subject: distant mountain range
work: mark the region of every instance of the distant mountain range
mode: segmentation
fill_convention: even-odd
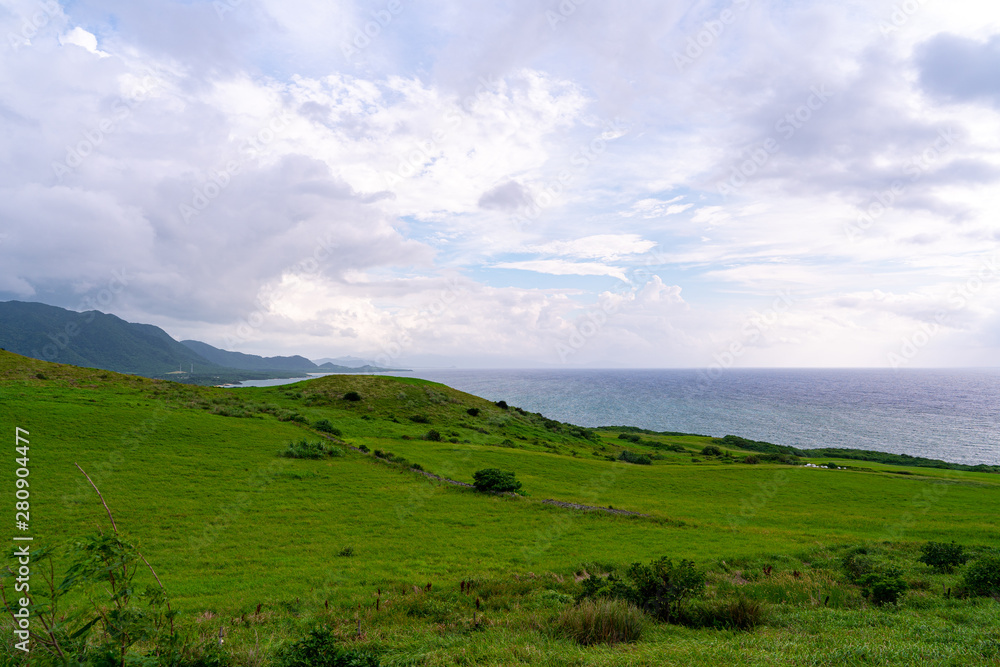
[[[318,365],[302,356],[264,357],[219,349],[202,342],[191,340],[179,342],[157,326],[145,324],[129,323],[115,316],[97,311],[76,312],[40,303],[9,301],[0,303],[0,348],[37,359],[151,377],[203,384],[226,383],[252,379],[303,377],[310,372],[375,372],[398,369],[381,368],[367,362],[360,365],[341,365],[328,362]]]

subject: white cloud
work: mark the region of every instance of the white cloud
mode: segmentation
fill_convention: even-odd
[[[60,44],[67,45],[76,45],[100,57],[108,57],[110,54],[101,51],[97,48],[98,42],[95,35],[78,26],[59,37]]]
[[[542,244],[526,246],[523,251],[528,253],[599,259],[607,261],[614,261],[626,256],[641,254],[647,252],[656,246],[656,242],[644,239],[636,234],[601,234],[565,241],[553,241]]]
[[[9,0],[0,29],[11,36],[0,73],[1,168],[0,298],[30,297],[72,307],[124,266],[133,278],[111,307],[138,321],[168,322],[192,337],[221,335],[262,307],[269,316],[246,343],[270,346],[261,353],[325,352],[323,340],[363,356],[380,351],[360,347],[408,332],[410,354],[503,355],[545,363],[581,313],[616,298],[622,308],[574,360],[659,365],[705,362],[782,289],[795,292],[796,307],[739,361],[748,364],[884,364],[884,354],[978,271],[1000,238],[1000,116],[987,66],[973,82],[947,76],[991,61],[988,47],[1000,32],[1000,5],[927,3],[896,21],[896,2],[765,2],[745,12],[683,69],[673,57],[718,9],[636,0],[627,12],[587,3],[553,30],[536,3],[520,0],[484,7],[431,1],[418,12],[407,6],[374,29],[368,44],[350,56],[344,49],[381,9],[353,2],[242,3],[220,17],[211,3],[83,1],[64,6]],[[950,321],[947,334],[991,364],[1000,361],[993,287],[982,287]],[[462,304],[432,326],[419,317],[452,277],[464,277]],[[474,280],[492,267],[563,276],[567,290],[521,290],[523,279],[488,270],[491,288]],[[622,291],[609,296],[593,289],[595,275],[606,277]],[[946,150],[932,150],[944,131],[955,138]],[[945,346],[927,357],[947,364]],[[721,194],[736,173],[741,185]],[[870,213],[860,233],[847,233]]]
[[[623,281],[627,280],[624,268],[591,262],[577,262],[554,259],[546,260],[531,260],[496,263],[492,268],[524,270],[554,275],[607,276],[617,278]]]

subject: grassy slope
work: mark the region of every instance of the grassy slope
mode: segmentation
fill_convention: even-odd
[[[1000,547],[995,518],[1000,510],[999,476],[868,464],[846,471],[691,461],[708,439],[694,436],[651,436],[643,439],[683,444],[690,452],[668,453],[648,467],[608,462],[626,443],[605,432],[596,442],[536,416],[501,410],[487,401],[427,381],[366,376],[332,376],[289,387],[225,390],[181,385],[39,362],[0,351],[0,422],[9,432],[16,425],[31,431],[33,533],[42,544],[78,535],[103,521],[101,506],[72,463],[87,469],[112,506],[119,525],[138,538],[191,626],[210,634],[222,623],[231,634],[232,651],[245,658],[254,628],[266,635],[295,636],[313,622],[326,622],[349,637],[355,605],[365,603],[366,645],[384,648],[398,662],[411,655],[426,664],[453,663],[457,655],[489,665],[510,662],[604,664],[774,664],[850,663],[851,659],[903,664],[910,658],[945,664],[988,664],[998,632],[996,603],[942,602],[926,613],[925,591],[909,595],[907,608],[891,611],[862,608],[856,591],[824,579],[826,570],[805,580],[749,582],[774,599],[772,624],[750,635],[658,626],[638,645],[588,650],[536,630],[554,610],[535,595],[546,587],[573,594],[572,572],[595,563],[624,563],[666,555],[692,558],[716,571],[720,587],[730,586],[725,569],[738,566],[745,575],[767,560],[785,571],[835,559],[838,545],[888,537],[905,542],[932,539]],[[262,413],[245,419],[211,413],[236,407],[254,404],[332,421],[348,443],[392,451],[437,473],[468,482],[476,469],[494,466],[517,471],[529,498],[494,498],[441,484],[354,452],[327,462],[288,460],[275,455],[289,440],[316,436],[302,424]],[[401,593],[432,581],[436,591],[453,591],[467,577],[521,587],[509,596],[483,594],[491,624],[481,634],[468,634],[471,601],[445,592],[429,612]],[[542,504],[544,497],[628,509],[654,515],[648,518],[571,511]],[[832,608],[815,609],[808,595],[840,590]],[[368,607],[375,589],[383,588],[388,611],[376,616]],[[914,569],[929,590],[956,578],[926,575]],[[432,428],[458,443],[416,440]],[[265,610],[252,629],[246,619],[259,602]],[[365,398],[353,404],[340,398],[351,389]],[[511,572],[540,577],[513,585]],[[336,556],[347,545],[355,556]]]

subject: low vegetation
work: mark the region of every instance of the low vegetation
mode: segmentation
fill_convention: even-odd
[[[630,665],[810,664],[988,665],[1000,662],[1000,544],[994,525],[1000,510],[1000,477],[987,471],[905,466],[826,454],[816,457],[731,439],[620,427],[585,429],[420,380],[365,376],[331,376],[288,387],[230,390],[176,384],[27,360],[0,351],[0,421],[30,431],[34,642],[31,665],[179,666],[533,664]],[[29,665],[15,646],[10,616],[0,646],[0,665]],[[87,469],[114,511],[120,535],[104,521],[103,507],[73,462]],[[13,578],[1,581],[8,608],[17,607]],[[275,456],[288,450],[321,456]],[[628,463],[629,456],[648,457],[647,464]]]

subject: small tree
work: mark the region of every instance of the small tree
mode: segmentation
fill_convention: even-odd
[[[888,567],[883,570],[866,575],[861,581],[863,596],[875,605],[895,604],[908,588],[899,569],[892,567]]]
[[[327,419],[319,419],[313,423],[313,428],[319,431],[331,434],[338,437],[342,435],[341,431],[333,426],[331,422]]]
[[[917,561],[924,563],[939,572],[948,573],[952,572],[956,566],[964,565],[969,558],[964,552],[964,547],[953,542],[948,543],[929,542],[921,547],[921,555]]]
[[[493,468],[476,471],[473,476],[475,489],[480,492],[497,493],[516,493],[521,489],[522,483],[515,480],[515,472],[503,471]]]
[[[344,400],[353,402],[357,402],[362,400],[361,396],[358,392],[354,391],[350,391],[345,393],[343,397]]]
[[[963,576],[962,587],[971,595],[1000,597],[1000,555],[987,555],[979,558],[968,566]]]
[[[682,560],[675,566],[669,558],[662,557],[648,565],[633,563],[628,572],[629,576],[635,583],[633,602],[654,616],[664,621],[670,622],[679,618],[680,606],[685,599],[702,591],[705,587],[705,575],[697,569],[692,561]]]

